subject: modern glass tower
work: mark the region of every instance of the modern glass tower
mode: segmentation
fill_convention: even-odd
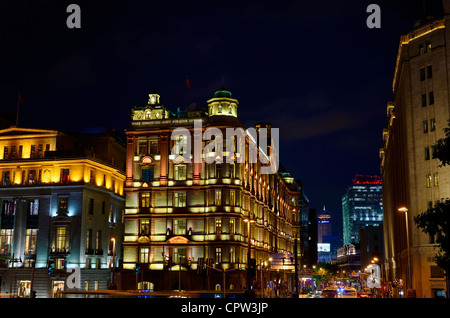
[[[343,224],[343,240],[344,245],[359,242],[359,229],[364,228],[370,225],[379,226],[383,221],[382,192],[382,182],[380,176],[374,176],[356,175],[346,192],[342,198]]]

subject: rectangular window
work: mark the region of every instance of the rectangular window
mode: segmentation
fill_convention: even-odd
[[[424,120],[423,123],[423,129],[424,133],[428,133],[428,120]]]
[[[215,261],[216,265],[217,263],[221,263],[222,261],[222,249],[220,247],[216,247],[218,248],[215,248]]]
[[[69,169],[61,169],[60,180],[61,183],[65,184],[69,183]]]
[[[10,185],[10,171],[5,171],[3,175],[3,185],[6,186]]]
[[[434,92],[432,91],[431,90],[428,94],[429,102],[428,100],[429,104],[429,105],[433,105],[434,103]]]
[[[230,163],[230,178],[234,179],[235,177],[235,163]]]
[[[219,206],[220,205],[222,204],[221,191],[222,190],[215,190],[215,205]]]
[[[3,208],[2,215],[8,216],[12,216],[15,215],[16,209],[16,201],[14,200],[4,200],[3,203]]]
[[[431,51],[431,42],[427,41],[429,42],[426,42],[426,48],[425,46],[426,53],[432,52]]]
[[[426,107],[427,103],[427,101],[426,94],[423,94],[421,95],[422,99],[422,107]]]
[[[106,202],[104,201],[102,201],[102,205],[101,214],[104,215],[106,211]]]
[[[220,163],[216,163],[215,166],[215,178],[221,178],[221,174],[222,168],[221,170],[221,165]]]
[[[424,81],[426,76],[425,75],[425,68],[421,68],[420,71],[420,81]]]
[[[35,158],[36,150],[36,145],[31,145],[30,154],[30,158]]]
[[[422,44],[420,45],[419,46],[419,55],[423,55],[425,52],[425,48],[423,44]]]
[[[438,173],[434,173],[434,185],[435,187],[439,186],[439,175]]]
[[[101,254],[102,252],[102,231],[97,231],[96,236],[96,245],[95,243],[96,250],[96,254]]]
[[[29,170],[28,177],[28,184],[31,185],[35,184],[36,182],[36,170]]]
[[[86,254],[92,254],[92,229],[88,229],[86,232]]]
[[[230,219],[229,222],[229,232],[230,234],[234,234],[236,233],[235,229],[236,229],[235,225],[235,221],[234,219]]]
[[[13,229],[1,229],[0,232],[0,254],[6,255],[7,254],[11,254],[12,251],[11,251],[13,236]]]
[[[151,141],[150,144],[150,153],[151,155],[155,155],[159,154],[159,152],[158,141]]]
[[[186,165],[176,165],[175,168],[175,180],[186,180]]]
[[[425,160],[430,160],[430,150],[428,146],[424,148],[425,154]]]
[[[230,247],[229,250],[229,257],[230,263],[234,263],[236,262],[235,249],[234,247]]]
[[[94,200],[93,198],[89,198],[88,214],[91,215],[95,214],[94,213]]]
[[[235,192],[236,191],[232,190],[230,192],[230,204],[231,206],[235,206],[236,205]]]
[[[186,205],[186,193],[184,192],[175,192],[174,195],[174,203],[175,207],[185,207]]]
[[[432,78],[433,74],[432,73],[432,66],[430,65],[428,66],[427,67],[427,77],[428,79]]]
[[[25,242],[25,254],[36,254],[36,249],[37,243],[36,245],[37,239],[37,229],[26,229]]]
[[[57,227],[56,228],[56,252],[59,253],[65,253],[66,251],[67,231],[67,227],[63,226],[59,226]]]
[[[140,221],[140,235],[143,236],[150,235],[150,220],[148,219],[143,219],[141,220]]]
[[[149,261],[150,249],[147,247],[142,247],[144,248],[140,248],[139,259],[139,263],[149,263]]]
[[[139,144],[139,155],[147,155],[147,141],[140,141]]]
[[[432,175],[428,174],[426,176],[426,187],[429,188],[430,188],[432,183],[431,176]]]
[[[23,156],[23,145],[19,145],[18,158],[22,158]]]
[[[150,206],[150,192],[143,192],[145,193],[141,193],[141,207],[144,208],[149,208]]]
[[[28,200],[29,208],[29,215],[38,215],[39,207],[39,199],[30,199],[32,200]]]
[[[215,221],[215,233],[217,234],[221,234],[222,232],[222,222],[221,218],[216,218]]]
[[[436,159],[437,157],[437,149],[436,145],[432,145],[434,146],[431,146],[432,154],[432,159]]]
[[[186,233],[186,219],[174,219],[173,222],[173,234],[176,235],[185,235]]]
[[[9,157],[8,158],[9,152],[9,148],[8,146],[4,146],[4,150],[3,159],[8,159]]]
[[[149,182],[153,181],[153,168],[147,167],[143,167],[142,170],[142,177],[141,181],[144,182]]]
[[[430,119],[430,131],[432,131],[432,132],[436,130],[436,127],[435,118],[431,118],[433,119]]]
[[[17,158],[16,147],[15,145],[11,147],[11,158],[13,159]]]

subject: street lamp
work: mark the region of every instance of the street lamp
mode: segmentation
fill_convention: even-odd
[[[113,243],[113,250],[112,267],[112,273],[111,284],[114,284],[114,280],[115,264],[115,260],[116,246],[116,242],[115,238],[111,238],[111,242]]]
[[[409,238],[408,219],[408,209],[405,207],[401,207],[397,210],[400,212],[404,212],[405,214],[406,232],[407,240],[407,244],[408,264],[408,286],[410,290],[412,287],[411,265],[410,246]]]

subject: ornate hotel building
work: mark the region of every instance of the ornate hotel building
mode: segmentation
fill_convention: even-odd
[[[414,224],[414,217],[435,205],[437,201],[450,197],[450,167],[440,167],[440,162],[435,156],[434,147],[439,139],[445,137],[443,129],[447,127],[450,116],[449,98],[450,94],[450,69],[449,65],[450,53],[450,5],[449,1],[443,1],[446,14],[444,18],[422,21],[413,29],[401,37],[397,57],[393,82],[394,99],[387,104],[388,127],[383,130],[384,145],[380,152],[383,187],[384,235],[386,263],[385,267],[388,280],[393,282],[398,291],[402,288],[406,296],[406,289],[414,289],[418,297],[432,297],[441,296],[445,288],[444,274],[442,269],[436,265],[434,258],[436,251],[435,238],[427,236]],[[402,207],[407,209],[407,214],[398,210]]]
[[[122,216],[124,206],[123,185],[125,178],[125,144],[120,142],[112,133],[106,132],[75,134],[67,134],[60,131],[11,127],[0,131],[0,283],[2,295],[29,297],[33,295],[32,291],[36,292],[36,297],[55,297],[58,291],[73,289],[82,290],[106,289],[111,282],[111,268],[114,260],[116,267],[121,256],[120,242],[123,229]],[[68,283],[68,278],[77,268],[79,276]]]
[[[147,105],[133,107],[131,112],[130,125],[127,134],[125,229],[123,247],[123,269],[130,269],[137,281],[127,288],[151,289],[156,290],[180,290],[223,289],[222,271],[226,271],[226,289],[247,289],[248,259],[257,275],[250,279],[254,288],[266,287],[278,274],[280,284],[292,284],[292,277],[281,272],[271,273],[270,256],[286,257],[286,265],[293,262],[294,242],[299,236],[299,224],[298,189],[293,177],[288,173],[261,174],[264,165],[260,161],[253,163],[249,160],[249,151],[257,141],[249,135],[245,135],[245,147],[237,147],[235,142],[231,152],[218,152],[218,144],[222,143],[225,151],[227,139],[226,129],[244,128],[238,119],[238,102],[225,88],[215,92],[213,97],[207,101],[208,109],[173,113],[161,104],[159,94],[150,94]],[[178,146],[181,137],[174,137],[173,133],[178,128],[184,128],[190,138],[186,142],[194,150],[193,155]],[[206,130],[213,127],[219,129],[224,137],[208,141],[203,138]],[[275,155],[275,150],[269,147],[261,155]],[[195,140],[202,142],[200,152],[195,152]],[[267,123],[255,126],[256,131],[262,128],[271,128]],[[210,157],[223,159],[208,163],[206,159]],[[215,143],[214,151],[206,150],[211,143]],[[194,130],[195,123],[201,124],[201,130]],[[195,156],[201,160],[191,160]]]

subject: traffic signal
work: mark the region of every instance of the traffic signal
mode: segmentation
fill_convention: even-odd
[[[251,277],[256,276],[256,259],[252,258],[251,257],[249,267],[250,275]]]

